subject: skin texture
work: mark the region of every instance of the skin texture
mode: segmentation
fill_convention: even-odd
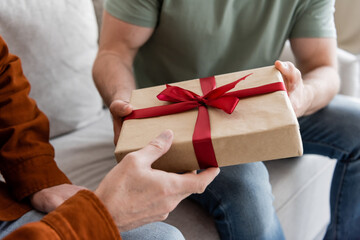
[[[117,141],[121,127],[123,117],[131,113],[132,107],[128,104],[131,92],[135,87],[135,82],[132,70],[132,65],[138,49],[149,39],[154,29],[134,25],[124,22],[113,17],[105,11],[103,17],[103,24],[100,39],[99,51],[93,67],[93,75],[95,83],[99,91],[105,102],[109,107],[114,120],[114,142]],[[288,93],[291,102],[297,117],[312,114],[327,105],[339,90],[339,77],[337,73],[336,50],[336,39],[326,38],[297,38],[295,39],[290,39],[291,47],[296,60],[296,66],[290,62],[284,62],[276,61],[275,66],[282,74]]]
[[[173,137],[172,131],[166,130],[141,150],[128,154],[118,165],[111,170],[101,183],[95,193],[103,202],[113,217],[120,231],[127,231],[145,224],[156,221],[161,221],[165,220],[170,212],[185,198],[194,193],[202,193],[210,182],[217,176],[220,170],[219,168],[210,168],[198,174],[192,172],[181,174],[169,173],[151,168],[152,163],[168,151],[171,145]]]
[[[132,108],[129,102],[131,91],[136,87],[132,68],[133,62],[138,50],[152,35],[154,29],[134,25],[124,22],[113,17],[105,11],[103,17],[103,24],[100,39],[99,51],[93,67],[93,75],[95,83],[106,104],[108,105],[114,120],[114,143],[118,138],[123,118],[132,112]],[[336,40],[329,38],[298,38],[290,40],[292,50],[296,59],[296,63],[276,61],[274,66],[282,73],[289,97],[297,117],[308,115],[313,113],[326,106],[339,90],[339,77],[337,73],[336,50]],[[143,204],[144,208],[139,209],[130,205],[125,211],[137,211],[141,217],[147,215],[153,220],[162,220],[175,206],[169,199],[166,203],[153,205]],[[132,177],[143,176],[143,181],[153,174],[167,175],[165,173],[150,169],[151,161],[144,162],[140,160],[140,164],[144,164],[142,169]],[[123,204],[139,201],[147,201],[139,194],[137,198],[131,198],[131,194]],[[128,229],[144,223],[135,219],[135,225],[131,223],[124,223],[121,228]],[[159,195],[167,193],[156,188],[152,190],[154,200]],[[135,164],[124,169],[136,169],[135,162],[127,159],[122,164]],[[212,176],[218,170],[210,169],[202,173]],[[147,154],[159,156],[154,150],[141,150]],[[133,186],[132,190],[144,193],[146,189]],[[164,181],[151,184],[161,186],[168,183]],[[169,190],[176,196],[180,196],[176,192],[176,187]],[[200,188],[191,190],[201,192],[206,184]],[[171,183],[175,186],[182,183],[178,181]],[[115,207],[122,204],[109,204]],[[107,203],[116,200],[104,200]],[[122,216],[127,216],[128,212],[124,212]],[[183,197],[188,195],[183,190]],[[187,173],[191,176],[195,176],[194,173]],[[152,213],[146,209],[153,209]],[[129,158],[134,158],[133,153]],[[132,216],[136,218],[136,213]]]
[[[80,190],[85,189],[84,187],[68,184],[60,184],[62,185],[58,185],[51,187],[43,189],[35,193],[30,196],[30,201],[33,207],[37,210],[46,213],[48,213],[54,210],[59,206],[65,201],[74,195]]]
[[[1,113],[0,120],[2,124],[1,129],[1,172],[8,184],[1,183],[1,199],[2,220],[9,221],[15,220],[31,209],[26,202],[15,201],[28,198],[35,209],[48,214],[40,222],[28,224],[10,238],[17,239],[50,239],[67,238],[87,239],[90,234],[95,239],[120,239],[120,234],[111,219],[111,215],[120,231],[125,231],[147,223],[165,219],[181,200],[193,193],[202,193],[208,184],[216,177],[220,170],[216,168],[210,168],[198,174],[194,172],[182,174],[169,173],[151,168],[152,163],[169,150],[173,137],[172,131],[167,130],[141,150],[129,154],[107,174],[94,194],[89,191],[76,192],[86,188],[65,183],[70,183],[69,179],[56,167],[53,148],[49,143],[49,128],[48,121],[43,113],[36,107],[36,103],[29,98],[30,85],[22,72],[20,59],[8,53],[8,48],[0,36],[0,94]],[[14,190],[14,199],[7,191]]]
[[[297,116],[298,117],[311,114],[326,106],[337,93],[339,89],[340,83],[339,77],[337,72],[336,49],[337,47],[335,39],[323,38],[299,38],[290,40],[291,46],[296,59],[296,66],[290,62],[284,62],[276,61],[275,66],[281,73],[283,77],[288,93],[291,102]]]
[[[113,218],[120,232],[129,230],[151,222],[165,220],[170,212],[185,198],[194,193],[202,193],[210,182],[219,174],[220,168],[210,168],[197,174],[196,171],[182,174],[169,173],[151,168],[152,163],[168,151],[171,145],[173,137],[173,131],[166,130],[141,150],[128,154],[124,159],[109,172],[95,191],[96,195],[104,204]],[[40,211],[47,213],[53,211],[65,201],[84,188],[79,186],[67,184],[63,184],[41,190],[30,197],[33,207]]]

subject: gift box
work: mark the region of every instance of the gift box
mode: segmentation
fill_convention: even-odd
[[[134,90],[130,102],[135,111],[124,121],[115,151],[118,162],[128,153],[139,149],[145,146],[154,138],[166,129],[171,129],[174,133],[173,143],[169,151],[154,163],[152,167],[171,172],[182,172],[216,166],[225,166],[298,156],[302,155],[302,143],[299,131],[299,125],[284,86],[281,73],[273,66],[185,81],[172,84]]]

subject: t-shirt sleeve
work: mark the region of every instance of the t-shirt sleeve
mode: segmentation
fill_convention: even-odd
[[[123,21],[136,25],[140,26],[153,28],[157,25],[159,13],[161,6],[160,0],[106,0],[104,7],[107,12],[111,15]]]
[[[305,7],[298,13],[297,18],[290,34],[290,38],[313,37],[336,38],[336,32],[334,20],[334,13],[335,9],[334,5],[335,1],[333,0],[309,0]]]

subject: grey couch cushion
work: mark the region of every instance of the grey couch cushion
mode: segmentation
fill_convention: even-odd
[[[10,51],[21,58],[25,75],[30,80],[32,87],[30,96],[36,100],[39,106],[50,119],[50,130],[51,138],[85,126],[99,118],[102,112],[102,101],[92,81],[91,72],[92,65],[97,52],[97,25],[93,7],[91,0],[58,0],[54,1],[32,0],[11,0],[7,1],[0,1],[0,32],[9,45]]]

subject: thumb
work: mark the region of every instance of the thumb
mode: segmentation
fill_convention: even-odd
[[[172,143],[173,137],[173,132],[170,130],[166,130],[163,132],[149,143],[148,145],[141,149],[137,151],[137,155],[139,156],[141,160],[146,162],[149,166],[168,151],[169,150]]]
[[[293,90],[293,82],[290,80],[292,80],[291,75],[291,71],[289,63],[285,62],[283,62],[278,60],[275,62],[275,66],[278,71],[280,71],[281,74],[283,78],[285,86],[288,92]]]
[[[189,192],[187,193],[203,193],[208,185],[211,183],[220,172],[220,168],[212,167],[201,171],[197,174],[189,173],[191,172],[182,175],[185,185],[186,186],[188,187],[187,191]]]
[[[129,103],[122,100],[115,100],[110,104],[109,109],[113,117],[114,118],[116,119],[124,117],[128,115],[132,112],[132,107]]]

